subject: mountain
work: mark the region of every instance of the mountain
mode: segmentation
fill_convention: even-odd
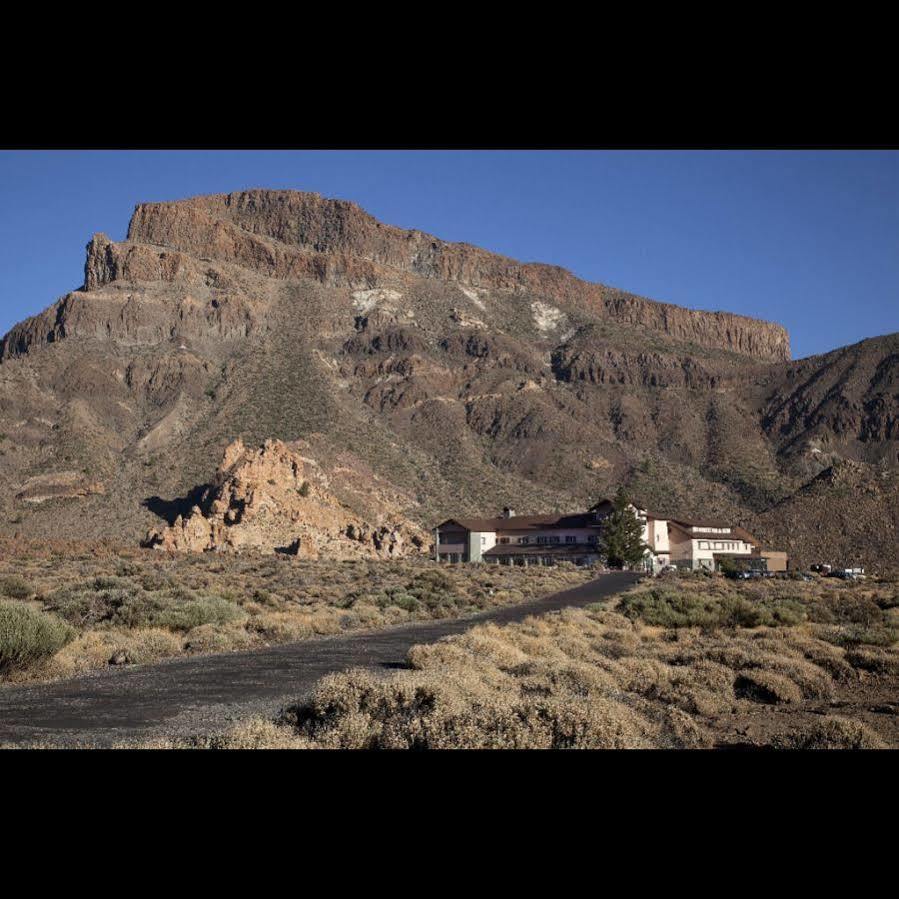
[[[685,309],[580,280],[560,267],[515,261],[472,246],[382,224],[354,204],[299,192],[254,190],[136,207],[123,243],[96,234],[88,244],[84,285],[10,331],[0,345],[0,530],[35,536],[110,536],[136,540],[182,516],[182,523],[214,483],[226,448],[237,439],[254,448],[276,439],[314,462],[329,486],[329,500],[369,528],[428,527],[450,515],[491,513],[506,505],[532,512],[582,508],[622,483],[660,511],[734,517],[758,528],[760,537],[780,537],[771,515],[823,471],[847,458],[875,470],[896,468],[899,335],[881,337],[819,357],[791,362],[788,335],[781,326],[733,314]]]

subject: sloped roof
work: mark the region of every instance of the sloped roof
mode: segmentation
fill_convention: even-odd
[[[670,523],[690,537],[717,540],[738,539],[758,546],[759,541],[750,533],[740,526],[719,521],[715,523],[707,522],[702,523],[690,522],[683,519],[669,519]],[[712,531],[703,531],[702,527],[725,527],[730,528],[729,533],[720,533]],[[690,528],[698,528],[692,532]]]
[[[598,526],[593,517],[589,512],[541,515],[486,518],[455,518],[444,521],[436,527],[442,527],[454,524],[471,531],[524,530],[546,528],[575,528],[594,527]]]

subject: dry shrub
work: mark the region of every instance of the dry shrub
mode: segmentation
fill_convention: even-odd
[[[409,650],[410,670],[384,676],[356,669],[323,679],[310,702],[294,709],[288,718],[298,734],[318,746],[349,748],[524,747],[711,746],[714,718],[759,704],[795,705],[832,696],[834,674],[847,679],[853,670],[842,649],[816,640],[809,632],[783,627],[725,631],[703,628],[651,629],[612,610],[567,610],[503,627],[483,625],[463,634]],[[869,649],[865,664],[885,666],[891,651]]]
[[[834,716],[830,716],[802,731],[775,737],[771,744],[776,748],[806,750],[838,750],[881,749],[888,748],[887,743],[874,731],[864,724],[855,720]]]
[[[292,717],[298,732],[320,747],[335,748],[400,749],[454,748],[615,748],[650,746],[651,725],[622,703],[602,696],[578,699],[556,696],[531,697],[511,689],[496,689],[479,678],[458,674],[451,679],[433,673],[405,672],[381,679],[363,670],[353,670],[324,678],[308,705],[295,710]]]
[[[847,662],[855,668],[881,675],[894,675],[899,674],[899,657],[895,652],[878,648],[860,648],[846,650],[845,658]]]
[[[113,629],[89,631],[79,636],[53,657],[49,673],[54,676],[68,677],[88,671],[106,667],[114,656],[122,652],[126,664],[147,664],[178,654],[182,651],[182,642],[178,636],[164,629],[150,628],[134,630]]]
[[[308,741],[293,733],[288,728],[280,727],[274,722],[256,718],[236,725],[222,734],[208,738],[177,742],[175,745],[185,748],[203,748],[225,750],[252,749],[299,749],[308,748]]]
[[[786,677],[778,674],[762,670],[746,670],[738,675],[734,683],[734,692],[737,697],[768,704],[797,703],[802,699],[802,693],[798,686]]]
[[[37,664],[52,656],[75,636],[75,630],[57,617],[39,611],[19,602],[1,601],[0,606],[0,673],[7,674],[12,671],[24,669]]]
[[[34,591],[30,583],[20,576],[16,575],[8,575],[0,578],[0,595],[15,599],[26,599],[33,595]]]
[[[186,633],[182,642],[183,649],[188,652],[195,653],[208,653],[225,652],[239,648],[245,648],[251,643],[251,635],[240,625],[235,625],[222,627],[211,624],[204,624],[193,628]]]

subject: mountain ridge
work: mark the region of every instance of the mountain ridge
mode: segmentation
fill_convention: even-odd
[[[124,242],[97,233],[87,245],[84,285],[10,330],[0,344],[0,456],[0,529],[34,535],[69,529],[136,539],[160,523],[158,510],[210,482],[226,447],[239,438],[249,448],[271,440],[302,441],[336,488],[354,472],[369,472],[338,500],[358,519],[378,527],[387,492],[395,514],[423,528],[450,514],[482,514],[511,504],[523,512],[566,511],[626,484],[662,511],[736,518],[774,535],[764,516],[841,458],[888,468],[899,464],[899,335],[886,335],[815,357],[789,360],[789,338],[783,327],[734,314],[689,310],[580,280],[560,267],[514,261],[488,251],[379,223],[355,204],[299,192],[255,190],[136,206]],[[46,501],[25,505],[14,498],[37,475],[59,482]],[[82,480],[102,490],[69,487]]]

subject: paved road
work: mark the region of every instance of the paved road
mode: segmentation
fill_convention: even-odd
[[[216,732],[239,718],[255,714],[274,715],[284,705],[303,698],[323,675],[350,667],[401,667],[411,646],[462,632],[476,624],[488,621],[503,624],[570,606],[582,606],[613,595],[634,582],[638,575],[614,571],[582,586],[517,605],[501,607],[464,618],[414,623],[388,629],[320,638],[245,652],[172,659],[159,664],[123,670],[107,670],[52,684],[0,688],[0,744],[53,743],[87,743],[100,746],[140,738]]]

